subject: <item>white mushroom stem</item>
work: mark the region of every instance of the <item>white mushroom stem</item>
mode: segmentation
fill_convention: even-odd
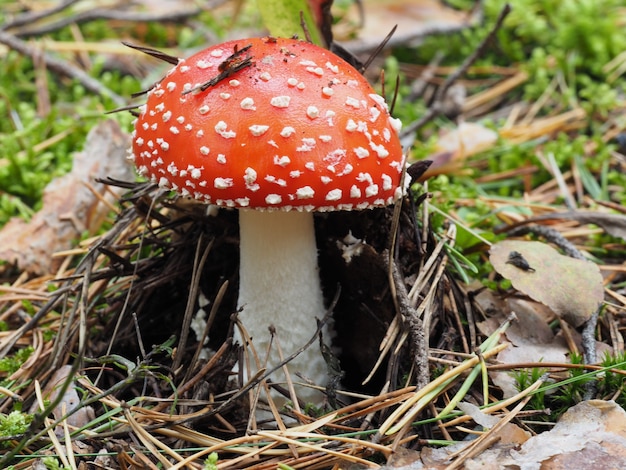
[[[289,356],[308,342],[316,330],[316,319],[322,319],[325,312],[317,262],[317,252],[312,212],[263,212],[251,210],[239,210],[240,236],[240,270],[239,305],[242,309],[239,317],[251,338],[255,349],[261,360],[265,359],[270,339],[269,327],[274,326],[284,357]],[[287,365],[293,381],[300,381],[294,372],[300,372],[318,385],[324,386],[327,381],[327,369],[316,340],[311,346]],[[307,388],[296,389],[298,396],[306,401],[318,401],[322,395]],[[280,362],[275,343],[271,349],[267,367],[270,368]],[[280,383],[285,378],[278,370],[272,379]],[[323,330],[325,342],[329,343],[328,328]],[[235,339],[241,342],[241,337],[236,330]]]

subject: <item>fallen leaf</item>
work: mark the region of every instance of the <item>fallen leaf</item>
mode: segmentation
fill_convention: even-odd
[[[487,429],[490,429],[498,423],[500,419],[496,416],[490,415],[485,413],[477,406],[471,403],[467,402],[461,402],[457,404],[457,408],[462,411],[465,415],[469,416],[473,419],[475,423]]]
[[[490,148],[497,142],[498,137],[498,133],[478,123],[462,122],[456,128],[448,130],[441,134],[435,145],[435,152],[449,152],[453,154],[454,158],[466,159],[465,158]]]
[[[478,323],[479,330],[487,336],[494,332],[506,319],[511,313],[515,314],[516,319],[505,332],[505,338],[512,345],[497,354],[496,361],[500,364],[540,363],[542,362],[570,363],[568,346],[564,339],[556,336],[548,324],[550,316],[555,317],[552,312],[549,316],[546,312],[548,308],[541,303],[512,298],[507,298],[498,303],[499,307],[498,311],[484,321]],[[504,399],[516,395],[519,391],[514,375],[509,371],[493,371],[489,374],[494,384],[501,389]],[[476,298],[483,298],[482,303],[486,303],[485,299],[494,296],[493,292],[487,290],[480,293]]]
[[[122,180],[131,180],[135,179],[133,167],[126,160],[126,151],[130,144],[129,136],[122,132],[117,122],[107,119],[89,131],[83,151],[75,155],[71,172],[50,182],[44,191],[42,208],[28,221],[18,218],[11,219],[0,232],[0,258],[17,267],[21,271],[26,271],[34,275],[43,275],[54,271],[61,260],[52,257],[55,252],[70,249],[85,231],[92,233],[97,230],[110,211],[110,207],[102,203],[87,186],[90,185],[108,201],[114,203],[123,192],[120,188],[107,187],[95,181],[96,178],[110,177]]]
[[[545,305],[536,301],[511,297],[504,298],[497,293],[491,290],[484,289],[475,296],[474,300],[488,316],[486,320],[476,323],[479,330],[484,336],[489,336],[504,323],[511,314],[515,314],[515,319],[504,334],[503,340],[509,342],[510,346],[502,351],[496,356],[496,360],[499,364],[542,363],[563,363],[567,364],[571,362],[569,346],[563,335],[562,329],[556,335],[549,325],[555,318],[555,313]],[[490,377],[495,385],[500,388],[505,398],[512,397],[519,392],[514,375],[507,371],[494,371],[490,372]],[[602,357],[605,353],[612,354],[612,348],[605,343],[596,340],[596,349],[598,357]],[[582,349],[581,335],[575,330],[571,330],[569,334],[578,348]]]
[[[507,423],[498,430],[492,433],[493,445],[473,458],[463,459],[463,468],[469,470],[500,470],[505,467],[501,466],[501,461],[510,456],[511,451],[519,447],[530,438],[530,434],[513,423]],[[410,470],[427,469],[431,470],[438,469],[444,470],[450,467],[451,459],[471,445],[473,441],[462,441],[447,447],[437,448],[424,447],[419,454],[419,459],[405,467],[382,467],[381,470]],[[475,418],[484,423],[497,424],[501,418],[484,414],[476,406],[465,403],[459,407],[469,412]]]
[[[626,413],[613,401],[592,400],[580,403],[568,410],[557,423],[553,429],[529,438],[527,433],[514,432],[507,434],[513,438],[505,444],[503,434],[498,432],[499,442],[474,457],[463,460],[461,468],[468,470],[498,470],[506,468],[521,470],[565,470],[578,469],[593,470],[622,469],[626,468]],[[393,467],[398,470],[431,469],[445,469],[451,463],[449,459],[472,443],[463,441],[450,446],[436,449],[432,448],[423,448],[420,453],[420,460],[406,467]],[[391,470],[392,467],[382,467]]]
[[[405,447],[398,447],[390,457],[386,466],[382,467],[382,469],[394,469],[411,470],[412,468],[423,468],[423,464],[421,467],[416,467],[416,465],[421,465],[420,456],[420,452],[415,450],[409,449]]]
[[[522,346],[514,347],[510,347],[499,353],[496,357],[496,361],[501,364],[526,364],[533,363],[538,365],[543,362],[548,363],[558,363],[567,364],[571,362],[569,358],[567,345],[564,339],[560,338],[556,339],[552,343],[548,343],[533,345],[529,344]],[[516,395],[519,391],[514,374],[509,371],[495,371],[489,375],[494,384],[501,389],[504,398],[509,398]]]
[[[556,470],[583,469],[589,470],[622,469],[626,468],[626,413],[613,401],[592,400],[577,404],[566,412],[557,423],[553,429],[533,437],[523,444],[519,451],[511,451],[511,458],[501,462],[504,468],[508,465],[524,470],[538,469],[547,470]]]
[[[496,271],[511,282],[514,288],[535,300],[546,305],[554,311],[557,316],[575,327],[579,326],[586,322],[597,309],[603,300],[604,292],[602,278],[598,266],[589,261],[579,260],[562,255],[544,242],[506,240],[493,245],[490,250],[490,260]]]
[[[48,382],[42,393],[44,400],[53,402],[59,398],[59,393],[64,392],[60,400],[53,410],[52,414],[55,420],[59,420],[65,415],[76,408],[80,403],[80,397],[73,379],[70,375],[72,371],[72,367],[68,365],[61,367],[56,371]],[[66,419],[67,424],[72,427],[77,429],[86,425],[95,418],[94,410],[89,406],[83,406]],[[56,435],[63,435],[63,427],[60,423],[55,430]],[[64,385],[69,380],[71,382],[63,392]],[[38,411],[31,408],[31,412]],[[34,407],[38,404],[33,404]]]

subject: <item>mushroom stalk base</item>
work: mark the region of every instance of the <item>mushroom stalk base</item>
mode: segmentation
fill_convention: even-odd
[[[312,212],[261,212],[250,210],[239,210],[240,236],[240,281],[238,305],[242,310],[239,316],[262,363],[261,367],[272,367],[280,362],[276,344],[278,340],[284,359],[304,346],[312,337],[317,328],[316,319],[322,319],[325,313],[317,263],[317,252]],[[324,386],[327,382],[327,368],[317,341],[287,365],[293,382],[301,381],[294,373],[299,371],[317,385]],[[306,401],[319,401],[322,394],[310,388],[296,388],[297,396]],[[270,326],[275,327],[276,337],[270,351],[267,365],[263,364],[271,339]],[[283,372],[277,371],[271,379],[276,382],[284,382]],[[323,330],[325,342],[329,343],[329,326]],[[251,376],[257,370],[254,364],[246,375]],[[236,329],[235,339],[242,343],[241,336]]]

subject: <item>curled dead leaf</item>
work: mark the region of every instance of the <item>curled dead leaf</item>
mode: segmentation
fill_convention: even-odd
[[[80,405],[80,396],[72,375],[72,366],[66,365],[56,370],[43,391],[43,399],[54,403],[59,398],[59,394],[63,393],[57,405],[52,411],[52,416],[57,421],[70,412],[74,412],[66,419],[67,424],[73,428],[82,428],[95,418],[94,409],[87,405],[75,411],[73,410]],[[60,424],[55,431],[58,435],[63,435],[63,428]],[[30,412],[35,412],[37,404],[36,402]]]
[[[89,188],[91,187],[106,200],[113,204],[121,194],[123,190],[108,187],[96,182],[96,178],[110,177],[122,180],[131,180],[135,178],[133,168],[126,162],[126,151],[130,144],[129,136],[123,133],[116,121],[108,120],[100,123],[89,132],[82,152],[75,154],[71,172],[50,182],[44,191],[42,208],[28,221],[18,218],[11,219],[0,232],[0,260],[5,260],[19,269],[35,275],[43,275],[54,271],[61,261],[52,256],[55,252],[70,249],[85,230],[91,233],[99,228],[111,209]]]

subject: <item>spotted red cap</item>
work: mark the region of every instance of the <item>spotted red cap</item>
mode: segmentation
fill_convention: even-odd
[[[301,40],[274,38],[254,38],[233,41],[210,47],[179,63],[151,90],[136,122],[133,137],[132,156],[140,174],[148,175],[162,187],[176,190],[184,195],[222,206],[259,209],[342,210],[388,205],[402,193],[399,187],[404,158],[398,135],[400,122],[390,116],[385,101],[351,65],[327,50]]]

